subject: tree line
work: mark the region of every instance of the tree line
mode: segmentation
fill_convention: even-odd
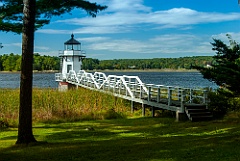
[[[191,69],[193,65],[194,66],[200,66],[204,67],[212,64],[214,59],[210,56],[193,56],[195,57],[190,57],[170,58],[163,58],[143,59],[123,59],[105,60],[101,60],[101,61],[97,59],[87,58],[83,60],[83,64],[82,68],[86,70],[95,70],[93,69],[101,70],[108,69],[112,70],[116,69],[117,70],[136,69],[140,70],[153,69]]]
[[[105,60],[101,60],[90,58],[85,58],[83,61],[82,69],[87,70],[103,70],[107,69],[112,70],[119,70],[136,69],[140,70],[153,69],[190,69],[194,66],[200,66],[204,67],[213,63],[213,58],[210,56],[195,56],[193,57],[168,58],[141,59],[123,59]],[[42,56],[36,53],[34,56],[33,66],[33,70],[41,71],[46,70],[60,70],[60,59],[55,56],[45,56],[47,55]],[[10,53],[12,54],[8,54],[0,55],[0,71],[21,71],[21,55]]]
[[[43,71],[44,70],[59,70],[60,64],[59,58],[57,57],[45,56],[47,55],[42,56],[37,53],[35,54],[34,55],[33,70]],[[22,57],[21,55],[10,53],[12,54],[8,54],[0,55],[0,71],[20,71],[21,69],[21,61]]]

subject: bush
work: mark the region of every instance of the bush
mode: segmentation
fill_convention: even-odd
[[[112,108],[112,109],[107,110],[103,115],[104,118],[102,119],[113,119],[126,118],[126,115],[125,117],[123,113],[116,112],[115,109]]]
[[[209,110],[212,112],[215,118],[221,118],[226,115],[228,111],[232,111],[233,109],[233,102],[234,98],[231,92],[227,91],[224,89],[219,89],[215,92],[209,92],[208,96],[210,100],[209,104],[208,105]],[[240,104],[237,105],[240,106]]]
[[[0,119],[0,129],[3,128],[8,128],[9,126],[8,122],[6,120]]]

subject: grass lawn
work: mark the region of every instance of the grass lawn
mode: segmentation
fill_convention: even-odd
[[[24,146],[15,146],[17,132],[17,128],[3,129],[0,132],[0,161],[59,161],[73,161],[77,160],[86,161],[90,160],[103,161],[138,161],[142,160],[151,161],[161,161],[202,160],[207,161],[212,160],[235,161],[240,160],[240,127],[239,120],[210,121],[208,122],[176,122],[171,118],[132,118],[128,119],[106,120],[89,121],[85,121],[70,123],[45,124],[41,123],[35,124],[33,129],[36,140],[41,141],[39,144]],[[87,130],[88,126],[94,128],[94,130]]]

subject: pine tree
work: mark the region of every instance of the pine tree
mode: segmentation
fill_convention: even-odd
[[[213,47],[212,50],[216,51],[216,55],[213,57],[214,61],[212,64],[212,67],[208,68],[200,67],[194,67],[197,69],[202,73],[204,78],[208,79],[210,81],[215,82],[218,86],[223,87],[231,91],[235,95],[240,95],[240,86],[239,82],[240,78],[240,46],[236,41],[232,40],[231,36],[227,35],[230,45],[228,46],[222,41],[218,39],[213,39],[214,43],[211,43]]]
[[[73,9],[78,8],[85,10],[87,13],[93,17],[96,17],[97,13],[102,10],[106,9],[106,6],[102,6],[83,0],[19,0],[1,0],[0,13],[0,30],[7,32],[11,31],[17,33],[22,33],[22,55],[21,70],[20,93],[19,122],[18,131],[18,138],[16,144],[28,144],[36,141],[33,134],[32,129],[32,78],[34,44],[34,32],[39,28],[49,23],[52,16],[57,16],[61,15],[65,13],[70,13]]]

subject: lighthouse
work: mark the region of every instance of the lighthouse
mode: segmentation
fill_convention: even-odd
[[[82,51],[81,48],[81,43],[78,41],[74,39],[74,35],[72,34],[70,39],[64,43],[64,50],[63,52],[59,52],[59,56],[61,59],[61,66],[62,74],[63,78],[66,78],[66,74],[69,73],[70,70],[74,70],[77,73],[80,69],[81,71],[82,61],[84,57],[86,57],[85,51]]]
[[[55,80],[59,82],[59,89],[62,90],[68,89],[68,83],[66,82],[67,76],[70,71],[74,71],[77,73],[80,69],[81,71],[82,61],[84,57],[85,59],[86,55],[85,51],[81,50],[81,43],[75,39],[74,40],[74,35],[72,34],[70,39],[64,43],[64,49],[62,52],[61,50],[59,51],[60,63],[60,69],[61,73],[56,73],[55,78],[57,79]]]

